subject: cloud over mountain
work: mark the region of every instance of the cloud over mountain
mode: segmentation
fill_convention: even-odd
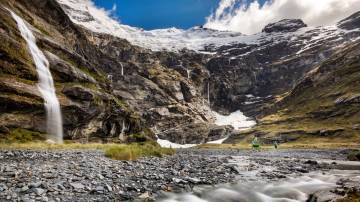
[[[241,32],[245,34],[252,34],[261,31],[262,28],[269,23],[288,18],[300,18],[306,23],[311,26],[328,25],[332,24],[346,17],[355,12],[360,10],[360,0],[281,0],[267,0],[262,6],[257,0],[249,3],[245,0],[221,0],[217,9],[212,15],[208,17],[205,27],[220,30],[227,30]]]

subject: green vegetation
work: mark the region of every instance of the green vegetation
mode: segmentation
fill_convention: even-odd
[[[52,35],[46,30],[48,29],[45,28],[41,25],[37,23],[35,22],[37,21],[33,21],[33,23],[32,23],[35,28],[39,30],[39,31],[45,35],[50,36]]]
[[[358,152],[353,152],[350,154],[349,154],[347,158],[349,159],[347,160],[354,161],[360,161],[360,151],[356,151]]]
[[[328,147],[334,143],[340,145],[360,145],[360,105],[358,101],[349,102],[346,100],[360,96],[360,60],[347,55],[356,54],[357,47],[336,56],[324,63],[310,75],[307,82],[302,82],[290,93],[283,97],[279,97],[278,102],[272,107],[275,112],[259,119],[259,123],[249,131],[244,132],[231,138],[232,143],[248,143],[251,137],[256,134],[263,138],[269,139],[285,137],[290,141],[289,145],[308,145],[311,147]]]
[[[346,197],[345,198],[336,200],[336,202],[360,202],[360,190],[352,189],[354,190],[351,190],[348,192]]]
[[[0,35],[0,39],[3,43],[0,43],[0,53],[2,56],[2,60],[0,60],[0,74],[7,74],[19,76],[19,77],[31,80],[36,80],[37,76],[36,77],[36,72],[29,54],[28,55],[28,50],[25,43],[15,43],[9,39],[4,37]]]
[[[135,133],[137,134],[131,134],[129,137],[135,141],[133,142],[146,142],[147,140],[146,136],[143,134]]]
[[[26,143],[36,141],[42,141],[46,139],[45,137],[46,135],[41,133],[24,129],[18,128],[10,130],[9,134],[5,135],[5,137],[0,139],[0,143],[6,144],[17,143]]]
[[[91,143],[83,144],[67,141],[63,144],[55,144],[45,143],[46,135],[44,134],[23,129],[14,129],[7,135],[4,138],[0,136],[0,149],[18,149],[49,150],[65,150],[74,149],[97,150],[103,150],[106,157],[117,160],[135,160],[142,157],[150,157],[148,156],[162,157],[166,155],[173,155],[175,152],[175,150],[167,148],[163,148],[155,142],[149,141],[139,143],[125,144],[111,144]]]
[[[147,142],[143,143],[136,143],[128,145],[121,145],[113,146],[105,150],[105,156],[116,160],[135,160],[141,157],[146,156],[150,156],[161,157],[165,155],[171,155],[175,153],[175,150],[167,148],[162,148],[155,142]]]

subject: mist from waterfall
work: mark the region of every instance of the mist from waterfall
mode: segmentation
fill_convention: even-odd
[[[47,132],[51,141],[58,143],[63,143],[63,131],[61,111],[59,101],[56,96],[54,84],[53,79],[51,73],[49,69],[49,63],[44,54],[38,47],[36,44],[36,39],[22,18],[15,14],[13,11],[9,10],[13,18],[16,22],[22,36],[27,43],[29,49],[36,67],[37,72],[39,81],[37,86],[43,98],[46,112],[47,124]]]

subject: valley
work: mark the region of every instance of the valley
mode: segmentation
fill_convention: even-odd
[[[0,0],[0,201],[155,201],[174,202],[197,201],[282,202],[359,201],[360,106],[360,10],[331,25],[310,26],[300,19],[284,19],[268,24],[259,33],[246,35],[239,32],[214,30],[200,26],[184,29],[174,28],[147,30],[122,24],[90,0]]]

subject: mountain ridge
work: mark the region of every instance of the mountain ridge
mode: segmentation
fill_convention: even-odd
[[[197,38],[206,31],[205,37],[212,37],[222,42],[214,46],[209,45],[204,47],[204,51],[211,54],[207,54],[189,49],[183,49],[175,51],[155,51],[132,44],[126,40],[110,34],[94,32],[72,22],[62,3],[67,0],[35,0],[32,4],[25,0],[11,1],[0,0],[2,11],[0,39],[5,42],[0,46],[1,54],[1,76],[0,89],[2,93],[0,101],[2,105],[0,119],[1,133],[6,135],[17,128],[24,128],[31,131],[44,132],[44,113],[41,100],[35,88],[37,77],[23,41],[19,37],[17,27],[3,7],[11,8],[31,24],[36,36],[38,45],[45,53],[49,60],[64,115],[65,138],[83,141],[103,141],[128,142],[135,141],[139,134],[145,138],[152,139],[160,138],[183,144],[187,143],[196,144],[224,138],[233,132],[232,126],[216,126],[214,110],[224,115],[241,109],[247,116],[255,117],[260,115],[277,101],[279,95],[286,93],[294,87],[307,72],[312,71],[315,66],[325,61],[333,54],[360,36],[357,13],[335,26],[308,28],[301,24],[299,29],[288,32],[261,33],[251,36],[222,32],[223,36],[221,40],[210,34],[217,31],[195,28],[191,32],[199,31]],[[346,24],[346,29],[337,28]]]

